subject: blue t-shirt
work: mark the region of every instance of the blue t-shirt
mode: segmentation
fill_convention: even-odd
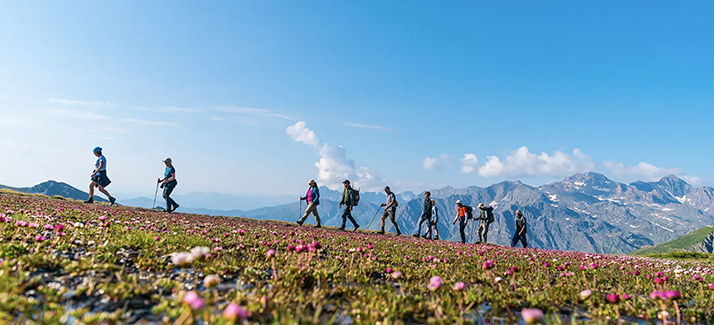
[[[172,165],[172,167],[166,167],[165,172],[165,179],[166,179],[170,178],[172,174],[175,174],[175,169]]]
[[[95,164],[95,170],[99,168],[100,164],[100,162],[103,162],[103,165],[100,171],[106,171],[106,167],[107,163],[106,158],[102,155],[100,155],[97,160]]]

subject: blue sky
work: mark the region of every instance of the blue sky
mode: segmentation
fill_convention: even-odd
[[[711,171],[714,67],[711,63],[714,34],[709,14],[714,8],[710,2],[635,2],[511,1],[507,2],[403,1],[240,1],[203,3],[192,1],[69,1],[3,2],[0,16],[0,184],[27,186],[49,179],[61,180],[84,189],[94,161],[90,148],[104,146],[113,190],[125,196],[150,195],[166,155],[175,159],[181,191],[216,191],[235,194],[291,194],[301,192],[310,177],[332,186],[347,175],[368,189],[386,185],[415,191],[447,185],[459,187],[519,179],[530,184],[546,183],[579,171],[596,170],[623,182],[676,174],[696,184],[714,185],[714,175]]]

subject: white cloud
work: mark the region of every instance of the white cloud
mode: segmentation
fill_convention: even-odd
[[[353,186],[370,191],[379,191],[385,183],[369,169],[365,167],[360,167],[356,166],[355,162],[347,157],[346,150],[341,146],[335,144],[323,143],[321,144],[314,132],[307,127],[305,122],[300,121],[293,125],[287,127],[286,132],[295,141],[304,143],[310,145],[318,150],[320,158],[315,164],[318,170],[318,175],[316,180],[321,184],[333,189],[338,189],[342,187],[342,181],[348,179],[352,181]]]
[[[346,123],[345,125],[350,127],[357,128],[373,129],[382,130],[390,130],[390,128],[382,126],[376,125],[363,124],[355,123]]]
[[[201,111],[200,109],[192,108],[170,107],[146,107],[140,106],[136,108],[140,110],[161,113],[200,113]]]
[[[44,109],[40,111],[50,117],[61,118],[79,119],[88,120],[105,120],[109,118],[104,115],[88,111],[84,111],[67,109]]]
[[[83,106],[89,106],[93,107],[104,106],[112,106],[112,104],[107,102],[93,101],[74,100],[58,98],[50,98],[47,102],[58,104],[68,105]]]
[[[230,106],[218,106],[214,107],[214,111],[229,113],[239,114],[242,116],[267,117],[288,120],[292,120],[292,118],[286,115],[284,115],[268,109],[246,107]]]
[[[212,116],[207,118],[209,119],[207,120],[216,121],[223,121],[224,119],[220,117]]]
[[[437,160],[437,158],[431,157],[425,157],[423,161],[423,169],[426,170],[433,169]]]
[[[590,157],[584,154],[580,149],[574,149],[572,155],[558,151],[551,155],[542,151],[539,155],[530,152],[526,146],[522,147],[513,151],[502,161],[499,157],[493,156],[488,156],[486,162],[483,166],[478,168],[479,175],[486,177],[500,176],[504,175],[513,176],[537,176],[541,175],[554,176],[568,176],[580,172],[585,172],[593,170],[595,166]]]
[[[295,124],[287,127],[286,132],[293,140],[304,143],[310,145],[314,147],[318,147],[320,143],[315,133],[311,130],[306,127],[306,123],[304,121],[300,121]]]
[[[695,176],[684,174],[680,168],[667,168],[659,167],[647,162],[641,162],[634,166],[627,166],[622,163],[618,163],[610,161],[604,161],[603,164],[610,172],[617,176],[635,178],[639,180],[650,181],[656,181],[668,175],[674,175],[683,179],[694,186],[702,185],[703,182],[701,178]]]
[[[145,120],[128,118],[126,119],[120,119],[119,121],[133,124],[143,126],[169,126],[173,127],[180,126],[177,124],[172,122],[158,121]]]
[[[462,159],[461,160],[461,172],[464,173],[471,173],[477,170],[479,161],[476,155],[472,153],[466,153]]]

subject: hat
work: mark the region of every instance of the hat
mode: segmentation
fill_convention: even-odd
[[[456,204],[461,204],[461,202],[462,201],[458,200],[457,199]]]
[[[165,159],[161,162],[168,163],[172,163],[172,159],[171,158],[167,158]]]
[[[102,148],[100,147],[95,147],[93,150],[93,152],[101,152],[102,150]]]
[[[341,183],[346,184],[344,183],[349,184],[350,184],[350,181],[349,180],[345,180]]]
[[[484,208],[486,206],[482,203],[481,203],[477,206],[480,208]]]
[[[385,186],[384,190],[386,191],[391,189],[390,188],[389,186]]]

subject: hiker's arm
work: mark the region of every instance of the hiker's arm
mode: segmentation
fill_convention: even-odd
[[[175,180],[175,173],[171,173],[171,176],[164,181],[169,182]]]
[[[98,174],[99,172],[104,166],[104,161],[100,161],[100,163],[98,167],[96,169],[91,176],[93,177],[96,176],[97,172]]]

